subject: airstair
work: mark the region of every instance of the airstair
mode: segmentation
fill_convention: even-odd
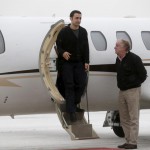
[[[76,122],[71,122],[69,116],[69,114],[65,112],[65,104],[58,104],[56,103],[55,105],[57,114],[61,123],[63,128],[67,131],[71,138],[73,140],[90,139],[99,138],[94,130],[93,131],[92,124],[89,124],[86,120],[84,116],[84,112],[76,112],[77,120]]]
[[[57,114],[61,123],[63,128],[68,132],[72,140],[87,139],[99,138],[95,132],[92,127],[92,124],[89,124],[86,120],[84,116],[84,112],[76,112],[77,120],[76,122],[71,122],[69,116],[66,112],[65,107],[65,101],[61,94],[59,92],[55,85],[55,84],[52,79],[52,76],[50,70],[50,63],[51,65],[50,54],[51,50],[56,40],[57,36],[59,32],[64,26],[64,22],[62,19],[54,24],[48,32],[43,41],[40,52],[39,59],[39,69],[41,77],[44,82],[44,84],[46,87],[50,95],[54,101]]]

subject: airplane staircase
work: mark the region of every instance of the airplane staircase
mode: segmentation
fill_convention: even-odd
[[[59,32],[65,25],[63,20],[60,20],[51,26],[51,27],[44,39],[40,50],[39,57],[39,69],[41,77],[41,78],[51,97],[54,101],[56,109],[57,114],[61,123],[63,128],[68,132],[71,137],[71,139],[89,139],[98,138],[97,134],[95,132],[92,127],[92,124],[87,123],[87,122],[84,116],[84,113],[76,113],[77,117],[77,121],[72,123],[69,118],[68,114],[65,111],[65,100],[59,92],[53,81],[50,69],[51,67],[51,59],[50,55],[58,34]]]
[[[86,120],[84,116],[84,112],[76,112],[77,120],[76,122],[71,122],[69,116],[65,111],[65,104],[61,104],[55,103],[56,111],[63,128],[67,131],[70,136],[72,140],[77,140],[88,139],[92,139],[99,138],[95,131],[93,130],[92,125],[93,124],[89,124]]]

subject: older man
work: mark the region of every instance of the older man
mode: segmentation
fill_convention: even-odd
[[[120,88],[119,97],[119,110],[121,125],[122,125],[125,136],[126,143],[118,146],[119,148],[132,149],[137,149],[137,141],[139,129],[139,113],[140,101],[139,103],[140,97],[140,89],[141,85],[145,80],[147,76],[147,73],[142,62],[140,57],[130,51],[130,46],[129,42],[121,39],[122,40],[117,40],[115,48],[114,48],[116,53],[118,56],[116,60],[117,74],[117,83],[119,90]]]

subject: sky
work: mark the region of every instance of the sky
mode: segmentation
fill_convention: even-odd
[[[40,16],[49,17],[53,16],[60,17],[68,17],[71,11],[75,9],[77,9],[81,11],[83,15],[83,16],[90,17],[140,17],[138,18],[145,17],[150,17],[150,10],[149,8],[150,4],[150,0],[0,0],[0,16],[34,16],[38,17]]]

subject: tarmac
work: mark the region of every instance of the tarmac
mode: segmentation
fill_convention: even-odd
[[[23,116],[16,116],[14,120],[9,117],[0,117],[0,150],[66,150],[73,149],[80,150],[78,149],[91,150],[102,150],[102,148],[110,148],[107,150],[113,150],[117,149],[117,146],[124,143],[124,138],[120,138],[115,135],[113,131],[110,127],[102,127],[105,117],[106,112],[90,112],[90,123],[92,124],[95,131],[100,138],[96,139],[76,140],[72,140],[66,131],[62,127],[56,114],[43,114]],[[150,110],[141,110],[140,115],[140,129],[138,143],[138,150],[150,150],[150,120],[147,118],[150,118]]]

